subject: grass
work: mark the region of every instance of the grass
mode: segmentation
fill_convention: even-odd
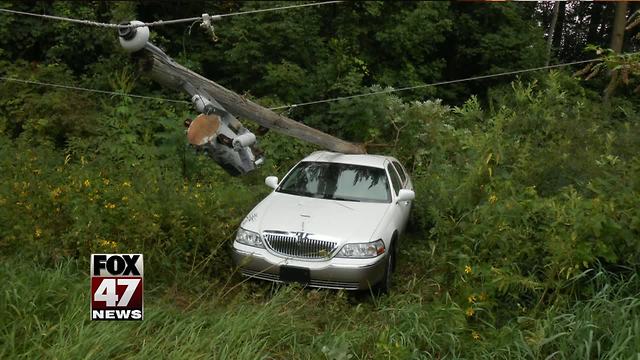
[[[574,359],[640,359],[640,283],[637,276],[615,282],[610,274],[602,272],[593,277],[595,293],[589,298],[551,306],[543,310],[524,314],[499,327],[489,323],[474,323],[468,319],[463,308],[446,292],[437,297],[432,290],[441,285],[416,275],[415,270],[430,264],[405,252],[400,259],[404,265],[397,277],[404,279],[392,295],[378,298],[345,292],[303,289],[297,286],[275,286],[262,282],[244,282],[231,292],[227,290],[240,282],[235,276],[228,284],[202,293],[176,292],[175,288],[161,284],[147,284],[145,296],[145,320],[141,322],[93,322],[89,320],[89,281],[87,270],[76,261],[65,260],[52,269],[12,257],[0,258],[0,274],[5,284],[0,295],[0,358],[89,358],[93,359],[156,358],[274,359],[429,359],[433,358]],[[413,239],[407,246],[420,246],[419,240]]]
[[[629,271],[623,276],[603,270],[601,266],[638,268],[638,184],[640,160],[634,150],[640,138],[637,113],[631,103],[605,107],[576,82],[556,72],[537,85],[513,84],[514,93],[497,91],[490,110],[483,112],[475,98],[455,110],[433,101],[406,103],[390,96],[378,130],[385,130],[385,119],[397,119],[405,129],[391,151],[400,158],[413,161],[414,184],[419,193],[412,212],[417,234],[402,240],[395,287],[390,296],[372,297],[366,294],[311,290],[240,280],[225,252],[241,220],[268,190],[262,183],[262,175],[280,174],[310,149],[270,134],[261,143],[272,157],[259,171],[243,179],[231,178],[209,160],[184,150],[183,129],[171,119],[179,115],[171,110],[143,108],[128,102],[97,107],[103,114],[89,120],[96,134],[85,137],[72,137],[64,148],[54,147],[47,129],[26,128],[20,137],[0,136],[0,219],[0,275],[5,283],[0,292],[0,358],[139,358],[335,359],[482,358],[523,359],[568,358],[638,359],[640,280]],[[145,252],[146,313],[144,322],[89,322],[88,257],[91,252]],[[58,111],[46,95],[44,104],[30,106],[51,114]],[[371,134],[378,143],[392,138]]]
[[[553,306],[547,309],[538,317],[522,316],[496,332],[497,338],[501,338],[501,344],[483,353],[484,357],[508,359],[512,358],[595,359],[640,359],[640,293],[638,276],[634,275],[629,279],[611,284],[611,274],[601,272],[595,275],[597,281],[602,282],[597,292],[590,298],[578,301],[565,308]]]

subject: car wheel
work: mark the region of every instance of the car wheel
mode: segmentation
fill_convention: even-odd
[[[378,293],[383,294],[389,294],[392,283],[392,276],[395,268],[396,256],[396,248],[393,242],[389,250],[385,271],[383,278],[377,286]]]

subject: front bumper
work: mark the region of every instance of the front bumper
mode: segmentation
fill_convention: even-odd
[[[361,290],[368,289],[383,279],[386,265],[386,255],[371,259],[359,259],[337,258],[320,261],[312,261],[297,259],[285,258],[275,255],[264,249],[248,246],[234,242],[233,253],[233,260],[244,276],[275,282],[280,282],[280,266],[286,266],[309,268],[310,280],[307,286],[325,288],[353,290]]]

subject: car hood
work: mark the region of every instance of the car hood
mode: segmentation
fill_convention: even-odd
[[[377,203],[342,201],[306,197],[274,192],[268,196],[249,213],[242,223],[242,227],[248,230],[258,232],[269,230],[296,232],[304,232],[310,234],[315,234],[334,241],[340,244],[348,242],[366,242],[376,240],[372,238],[376,229],[391,205],[387,203]]]

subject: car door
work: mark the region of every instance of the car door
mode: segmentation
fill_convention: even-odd
[[[408,174],[405,169],[396,159],[392,159],[392,161],[391,161],[400,177],[403,185],[403,188],[406,189],[413,190],[413,186]]]
[[[391,184],[393,189],[394,194],[394,202],[392,205],[394,216],[394,221],[399,232],[403,233],[406,227],[408,221],[410,208],[411,206],[410,201],[406,201],[398,202],[395,200],[398,195],[399,191],[404,188],[404,186],[401,178],[397,171],[391,162],[387,162],[386,167],[389,176],[391,180]]]

